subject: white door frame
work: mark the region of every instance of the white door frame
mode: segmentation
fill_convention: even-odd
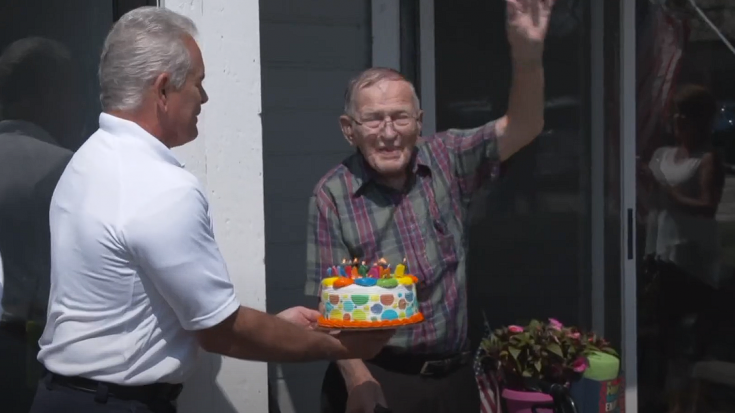
[[[637,353],[637,288],[635,219],[636,215],[636,67],[636,0],[622,0],[620,22],[620,77],[620,115],[621,199],[620,225],[622,229],[620,243],[621,252],[622,338],[623,343],[622,356],[622,367],[625,373],[625,406],[627,412],[638,412]]]

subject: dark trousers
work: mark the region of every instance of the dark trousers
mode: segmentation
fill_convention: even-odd
[[[385,367],[366,362],[368,368],[373,376],[380,384],[391,413],[480,413],[480,398],[471,363],[465,365],[442,376],[424,376],[417,374],[406,374],[388,370]],[[323,382],[321,398],[321,413],[345,413],[347,394],[345,383],[339,370],[335,363],[331,363],[326,372]]]
[[[9,330],[4,328],[0,328],[0,413],[28,413],[33,400],[42,366],[36,359],[38,351],[37,346],[27,340],[23,332]]]
[[[160,400],[146,403],[136,400],[122,400],[109,395],[101,394],[101,392],[91,392],[72,388],[51,382],[50,380],[44,379],[39,382],[32,408],[29,413],[151,413],[176,413],[176,407],[171,402]]]

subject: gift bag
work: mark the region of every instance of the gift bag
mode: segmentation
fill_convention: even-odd
[[[583,378],[579,381],[572,383],[570,391],[578,413],[625,413],[625,405],[624,400],[625,390],[623,374],[620,374],[617,378],[609,380],[604,380],[600,381],[587,378]]]

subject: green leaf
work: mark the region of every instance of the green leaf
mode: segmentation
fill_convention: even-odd
[[[613,348],[607,347],[603,348],[600,350],[602,351],[615,356],[618,357],[620,356],[618,354]]]
[[[528,378],[533,377],[533,376],[532,372],[530,372],[526,370],[527,371],[523,371],[522,375],[523,377],[527,377]]]
[[[552,343],[547,346],[547,348],[548,350],[553,353],[563,358],[563,353],[561,348],[558,344]]]
[[[542,364],[540,360],[537,360],[534,364],[534,366],[539,373],[540,373],[542,368]]]
[[[516,360],[518,360],[518,356],[520,355],[521,350],[518,348],[511,346],[508,349],[512,357]]]

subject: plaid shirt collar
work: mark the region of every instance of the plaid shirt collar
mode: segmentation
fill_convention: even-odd
[[[358,149],[356,156],[348,158],[344,164],[349,172],[353,181],[352,189],[353,187],[352,196],[355,197],[360,196],[368,185],[376,180],[378,174],[368,163],[360,151]],[[425,152],[418,144],[413,150],[412,156],[410,162],[410,167],[411,173],[416,175],[423,174],[431,174],[431,167]]]

